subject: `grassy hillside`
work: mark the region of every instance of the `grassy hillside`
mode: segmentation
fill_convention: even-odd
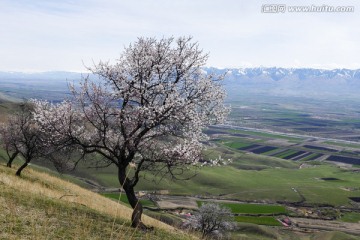
[[[132,210],[127,207],[93,192],[84,189],[76,185],[45,173],[38,172],[31,169],[27,169],[21,178],[15,176],[15,170],[7,168],[2,163],[0,166],[0,239],[41,239],[45,238],[50,239],[193,239],[194,237],[179,231],[167,225],[149,217],[143,216],[144,223],[154,227],[154,231],[145,234],[130,227],[130,218]]]

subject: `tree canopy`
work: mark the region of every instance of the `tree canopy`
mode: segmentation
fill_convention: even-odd
[[[134,192],[134,186],[139,182],[139,173],[145,170],[176,177],[184,172],[189,165],[196,165],[200,163],[203,147],[202,143],[207,137],[202,131],[208,125],[222,122],[227,114],[227,109],[224,105],[225,92],[222,88],[220,83],[221,77],[206,73],[201,69],[209,58],[190,37],[181,37],[177,39],[171,38],[164,38],[159,40],[152,38],[140,38],[133,44],[125,48],[119,59],[115,63],[101,62],[89,69],[97,78],[85,77],[79,87],[71,86],[73,98],[57,105],[42,101],[35,101],[34,117],[41,128],[43,133],[47,135],[48,141],[56,145],[71,144],[84,154],[94,154],[101,156],[105,165],[114,165],[118,170],[118,179],[126,193],[130,204],[134,209],[132,220],[134,227],[142,227],[141,218],[142,208]],[[133,166],[134,172],[131,176],[126,171],[129,166]],[[215,159],[212,164],[219,163]]]

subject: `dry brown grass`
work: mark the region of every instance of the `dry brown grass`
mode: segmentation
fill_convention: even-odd
[[[30,169],[26,169],[21,178],[15,176],[15,170],[7,168],[3,165],[0,165],[0,239],[21,239],[25,238],[32,239],[67,239],[70,235],[72,239],[194,239],[194,236],[189,235],[159,221],[144,215],[143,218],[144,223],[155,228],[154,232],[145,234],[130,227],[130,221],[132,210],[128,207],[71,183],[45,173],[40,172]],[[44,237],[45,232],[51,235]]]
[[[100,212],[108,214],[114,217],[118,217],[120,216],[127,219],[131,219],[132,209],[88,190],[82,188],[70,182],[65,181],[45,173],[38,172],[31,169],[27,169],[22,179],[12,174],[4,174],[0,175],[0,181],[4,183],[15,190],[24,191],[30,194],[34,194],[62,200],[68,202],[74,202],[83,205]],[[170,226],[151,218],[144,216],[144,223],[155,227],[170,230],[174,230],[174,228]]]

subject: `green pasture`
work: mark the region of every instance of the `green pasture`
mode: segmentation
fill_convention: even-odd
[[[340,220],[346,222],[356,223],[360,223],[360,213],[354,212],[348,212],[350,213],[346,213],[342,216],[341,216]]]
[[[247,147],[251,145],[251,143],[237,141],[235,142],[224,142],[223,145],[224,145],[231,148],[238,149],[243,147]]]
[[[165,178],[161,181],[157,178],[149,174],[145,174],[145,179],[141,179],[136,188],[138,190],[169,190],[170,194],[191,195],[199,195],[206,196],[211,195],[220,196],[223,198],[234,199],[246,201],[254,201],[261,200],[274,203],[278,201],[296,202],[302,200],[301,193],[305,198],[306,203],[315,204],[328,204],[336,206],[349,206],[349,202],[348,197],[355,196],[360,196],[360,191],[346,191],[345,188],[355,188],[359,186],[359,178],[357,173],[345,171],[331,165],[319,165],[303,169],[281,168],[271,168],[260,170],[248,170],[238,169],[232,166],[212,167],[205,167],[200,170],[197,175],[189,180],[183,181],[173,181]],[[119,185],[115,174],[97,174],[96,177],[109,186],[114,187],[118,187]],[[326,177],[336,177],[342,181],[324,181],[320,179]]]
[[[302,140],[299,138],[287,136],[281,134],[277,134],[261,132],[256,131],[246,130],[231,129],[227,131],[230,133],[235,133],[247,135],[253,136],[264,137],[274,139],[283,139],[288,140],[294,142],[298,142]]]
[[[238,222],[239,222],[251,223],[260,225],[277,226],[281,226],[281,223],[278,221],[273,217],[265,216],[260,217],[248,216],[235,216],[235,220]]]
[[[276,205],[272,205],[252,204],[245,204],[227,203],[222,203],[223,206],[230,208],[233,213],[238,213],[257,214],[278,214],[282,213],[283,214],[287,213],[287,211],[284,206]]]

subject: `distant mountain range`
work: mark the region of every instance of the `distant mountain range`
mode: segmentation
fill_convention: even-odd
[[[329,70],[306,68],[268,68],[264,67],[252,68],[237,68],[223,69],[208,67],[203,70],[208,73],[226,74],[224,84],[228,92],[229,97],[235,97],[239,94],[263,94],[277,96],[288,96],[326,98],[330,97],[353,98],[360,98],[360,69],[355,70],[345,69],[337,69]],[[53,87],[56,86],[61,89],[66,89],[68,83],[81,79],[82,75],[81,73],[61,71],[53,71],[49,72],[33,73],[11,72],[0,72],[0,91],[3,89],[4,83],[7,88],[14,87],[18,84],[23,84],[23,87],[27,87],[36,88],[40,83],[43,90],[46,84]]]
[[[355,70],[345,69],[337,69],[329,70],[305,68],[270,68],[260,67],[258,68],[243,68],[237,69],[233,68],[229,69],[205,68],[204,70],[209,73],[213,73],[222,74],[227,73],[225,80],[225,85],[230,95],[244,92],[249,93],[257,93],[280,96],[316,97],[321,98],[333,97],[340,96],[350,98],[360,98],[360,69]]]
[[[347,69],[340,69],[326,70],[322,69],[302,68],[279,68],[273,67],[271,68],[260,67],[256,68],[233,68],[227,69],[209,68],[205,68],[206,71],[215,71],[221,73],[228,72],[229,77],[238,79],[239,78],[264,78],[273,80],[278,81],[287,78],[294,78],[302,80],[313,78],[322,78],[331,79],[335,78],[348,79],[360,79],[360,69],[353,70]]]

